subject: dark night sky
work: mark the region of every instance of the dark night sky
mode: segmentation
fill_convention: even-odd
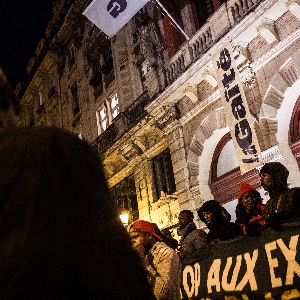
[[[38,41],[42,38],[48,22],[52,15],[52,6],[53,0],[0,0],[0,64],[5,71],[12,85],[15,86],[17,82],[26,80],[26,67],[29,60],[33,55]]]

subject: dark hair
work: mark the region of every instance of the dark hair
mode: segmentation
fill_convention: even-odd
[[[188,217],[192,219],[194,218],[193,212],[189,210],[183,210],[178,214],[182,215],[180,214],[184,214]]]
[[[56,129],[37,128],[33,129],[18,128],[0,131],[0,244],[0,276],[1,280],[0,299],[97,299],[105,298],[114,299],[153,299],[143,267],[131,246],[131,242],[125,229],[118,220],[117,211],[110,198],[101,165],[96,155],[86,143],[77,137]]]
[[[271,198],[275,196],[275,195],[279,195],[282,191],[286,190],[288,187],[287,178],[288,180],[289,173],[288,169],[282,164],[279,162],[269,162],[264,165],[261,169],[259,174],[266,173],[270,175],[272,179],[272,185],[268,191],[270,195]]]
[[[218,201],[214,200],[210,200],[205,202],[204,203],[197,211],[199,217],[202,222],[206,223],[206,221],[203,214],[205,212],[211,212],[213,215],[215,220],[217,221],[224,220],[228,220],[228,215],[226,214],[225,216],[225,211],[228,213],[225,208],[222,207]]]

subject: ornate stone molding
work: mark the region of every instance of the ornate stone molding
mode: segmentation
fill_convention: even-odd
[[[285,3],[291,13],[295,15],[295,17],[297,17],[300,21],[300,1],[298,0],[284,0],[283,2]]]
[[[179,112],[176,106],[177,105],[167,105],[162,107],[161,108],[161,109],[154,117],[157,127],[162,130],[163,129],[179,118]]]
[[[185,89],[184,90],[184,95],[188,97],[193,103],[196,103],[198,101],[198,97],[197,86],[195,85],[187,85]]]
[[[240,73],[241,82],[247,86],[250,87],[255,83],[256,79],[256,74],[250,65],[249,65],[245,67]]]
[[[278,145],[276,145],[262,152],[261,153],[262,159],[265,163],[268,162],[274,162],[283,160],[283,157],[279,148]],[[262,166],[256,169],[260,170]]]
[[[256,29],[260,36],[264,38],[267,42],[267,43],[272,44],[279,41],[279,36],[277,30],[275,26],[275,21],[268,19],[265,18],[262,22]]]

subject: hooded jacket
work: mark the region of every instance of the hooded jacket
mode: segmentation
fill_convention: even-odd
[[[100,163],[96,155],[86,143],[77,137],[58,129],[36,128],[18,128],[0,131],[0,283],[0,299],[151,299],[155,299],[148,285],[146,274],[138,257],[131,247],[131,242],[125,229],[118,220],[117,212],[109,193]]]
[[[260,174],[265,173],[271,175],[272,180],[272,184],[268,190],[270,198],[266,204],[266,214],[273,215],[277,214],[280,219],[284,220],[296,218],[300,218],[300,187],[289,189],[287,181],[289,174],[289,172],[285,166],[278,162],[271,162],[265,164],[260,171]]]
[[[238,225],[228,220],[228,212],[224,213],[225,209],[221,206],[219,202],[214,200],[210,200],[205,202],[197,212],[199,216],[200,220],[206,224],[208,229],[210,230],[207,237],[208,244],[216,240],[220,240],[223,241],[231,239],[242,235],[242,231]],[[204,217],[204,212],[212,212],[214,219],[211,223],[207,223]]]
[[[263,202],[260,195],[258,191],[254,187],[249,184],[241,184],[240,189],[238,193],[238,204],[236,208],[237,219],[236,219],[235,223],[239,225],[242,230],[244,235],[257,235],[263,228],[266,224],[266,215]],[[251,212],[247,212],[242,202],[242,198],[245,193],[251,191],[253,192],[255,196],[255,207]]]

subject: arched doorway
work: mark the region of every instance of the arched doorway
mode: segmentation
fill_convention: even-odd
[[[295,156],[299,168],[300,170],[300,96],[299,96],[295,105],[290,123],[289,130],[289,145],[294,156]]]
[[[212,160],[210,171],[210,181],[209,185],[214,199],[220,202],[228,211],[231,215],[233,221],[235,218],[235,208],[237,204],[236,196],[239,190],[241,183],[248,183],[258,188],[260,187],[260,182],[257,168],[242,175],[239,166],[230,133],[226,133],[222,138],[215,149]]]

